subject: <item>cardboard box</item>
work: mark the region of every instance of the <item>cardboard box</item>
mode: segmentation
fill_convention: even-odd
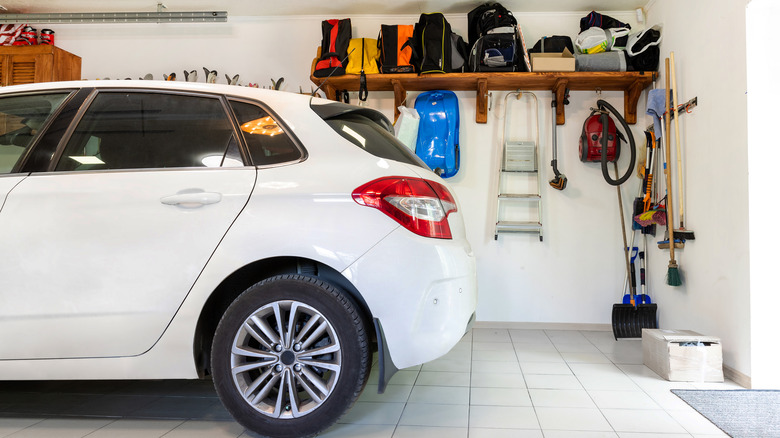
[[[670,381],[719,382],[723,382],[722,357],[722,351],[719,337],[704,336],[692,331],[683,330],[642,329],[643,363],[662,377]]]
[[[530,53],[532,68],[532,72],[552,72],[575,71],[575,59],[573,55],[568,49],[564,49],[564,51],[559,53]]]

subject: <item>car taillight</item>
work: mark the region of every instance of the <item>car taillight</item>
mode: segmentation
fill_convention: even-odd
[[[457,210],[456,202],[446,187],[439,183],[418,178],[395,177],[377,179],[355,189],[352,194],[353,199],[359,204],[379,209],[411,231],[421,236],[446,239],[452,239],[451,231],[447,219],[448,214]]]

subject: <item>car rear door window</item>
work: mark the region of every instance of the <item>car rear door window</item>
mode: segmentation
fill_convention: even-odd
[[[25,152],[32,144],[39,131],[55,111],[66,99],[70,92],[58,92],[54,93],[44,94],[20,95],[0,98],[0,174],[6,174],[12,172],[17,163]]]
[[[254,165],[270,165],[300,160],[304,154],[286,132],[283,126],[279,124],[275,117],[261,107],[247,102],[231,101],[231,105],[237,118],[240,129],[248,148]]]
[[[101,92],[95,98],[79,122],[59,159],[55,171],[199,167],[214,167],[244,165],[236,157],[238,148],[231,122],[219,98],[213,97],[147,92]]]
[[[377,157],[396,161],[424,168],[429,167],[397,139],[392,132],[392,126],[386,118],[376,111],[338,103],[327,103],[329,104],[313,105],[312,109],[338,134],[356,146]]]

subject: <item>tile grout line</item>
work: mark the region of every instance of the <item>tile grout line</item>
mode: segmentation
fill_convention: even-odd
[[[606,357],[610,362],[613,365],[634,384],[638,387],[641,392],[647,396],[660,407],[662,411],[685,431],[691,438],[693,435],[686,427],[675,418],[668,413],[668,410],[658,404],[649,394],[644,387],[641,386],[622,368],[618,365],[628,365],[626,364],[618,364],[605,354],[594,344],[586,336],[585,338],[598,349],[600,353]],[[612,428],[615,433],[619,435],[619,433],[612,424],[598,405],[593,398],[589,390],[585,389],[588,395],[592,400],[601,414]],[[615,340],[616,343],[620,341]]]
[[[514,339],[512,338],[511,331],[507,330],[510,340],[512,344],[514,354],[521,372],[525,389],[528,394],[529,399],[541,433],[543,438],[545,435],[544,430],[543,430],[535,404],[531,396],[530,391],[526,377],[521,365]],[[548,335],[544,332],[546,337]]]
[[[579,379],[576,373],[575,374],[573,369],[572,372],[577,379],[580,383],[588,396],[599,411],[599,412],[610,427],[615,435],[619,436],[619,432],[616,430],[614,425],[609,420],[602,410],[596,402],[591,393]],[[611,358],[607,357],[592,341],[581,333],[581,331],[578,331],[579,334],[602,355],[608,359],[610,364],[614,366],[623,373],[623,370],[618,367],[614,363]]]
[[[6,437],[10,437],[20,432],[22,432],[30,428],[39,424],[48,419],[51,419],[48,417],[44,418],[43,418],[39,421],[25,427],[8,435],[6,435]]]
[[[395,435],[397,431],[404,413],[405,413],[408,406],[411,395],[415,388],[420,377],[422,370],[422,363],[417,371],[417,374],[411,386],[411,388],[404,402],[404,406],[398,419],[396,423],[393,428],[393,433],[392,431],[391,438]]]
[[[626,364],[619,364],[615,363],[612,359],[608,357],[611,363],[617,367],[623,375],[627,377],[633,383],[639,388],[642,393],[652,400],[655,404],[659,406],[663,412],[685,431],[689,436],[693,436],[693,433],[688,430],[683,424],[671,415],[669,413],[667,409],[659,404],[649,393],[646,388],[640,385],[622,368],[617,365],[628,365]],[[614,341],[617,343],[617,339]],[[642,366],[646,366],[643,363]],[[601,415],[604,415],[603,411]]]
[[[88,434],[82,436],[82,438],[88,437],[88,436],[93,434],[103,429],[116,422],[120,420],[122,418],[118,418],[93,431],[88,433]]]
[[[547,330],[544,330],[545,334],[553,345],[555,349],[560,355],[569,370],[571,371],[572,375],[577,381],[590,399],[599,411],[599,412],[615,434],[617,435],[617,432],[598,407],[589,390],[587,390],[577,374],[572,368],[570,362],[566,360],[562,353],[558,348],[554,341],[547,334]],[[580,330],[575,331],[592,345],[601,353],[595,345],[586,337],[582,334]]]
[[[472,395],[472,387],[474,368],[474,334],[473,327],[471,331],[470,354],[471,356],[469,362],[469,376],[468,397],[467,414],[467,418],[466,437],[469,438],[470,436],[471,403]]]

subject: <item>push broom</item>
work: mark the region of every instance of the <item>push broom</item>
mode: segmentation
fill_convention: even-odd
[[[667,159],[667,164],[664,169],[666,178],[667,194],[667,227],[669,234],[669,238],[670,260],[666,280],[668,285],[673,286],[680,286],[682,283],[680,278],[679,269],[674,254],[675,247],[673,219],[672,209],[673,205],[672,198],[672,179],[670,169],[670,148],[669,133],[671,125],[670,120],[670,113],[669,109],[670,105],[670,67],[669,58],[665,58],[666,71],[665,80],[666,85],[665,100],[666,104],[665,119],[666,140],[665,145],[665,152]]]
[[[684,205],[682,175],[682,166],[681,145],[678,119],[679,119],[678,96],[675,68],[675,61],[674,52],[670,52],[671,64],[671,72],[674,112],[675,137],[676,143],[677,162],[678,184],[679,212],[679,230],[674,230],[674,234],[680,239],[685,240],[695,240],[695,235],[692,230],[686,230],[684,226]]]

